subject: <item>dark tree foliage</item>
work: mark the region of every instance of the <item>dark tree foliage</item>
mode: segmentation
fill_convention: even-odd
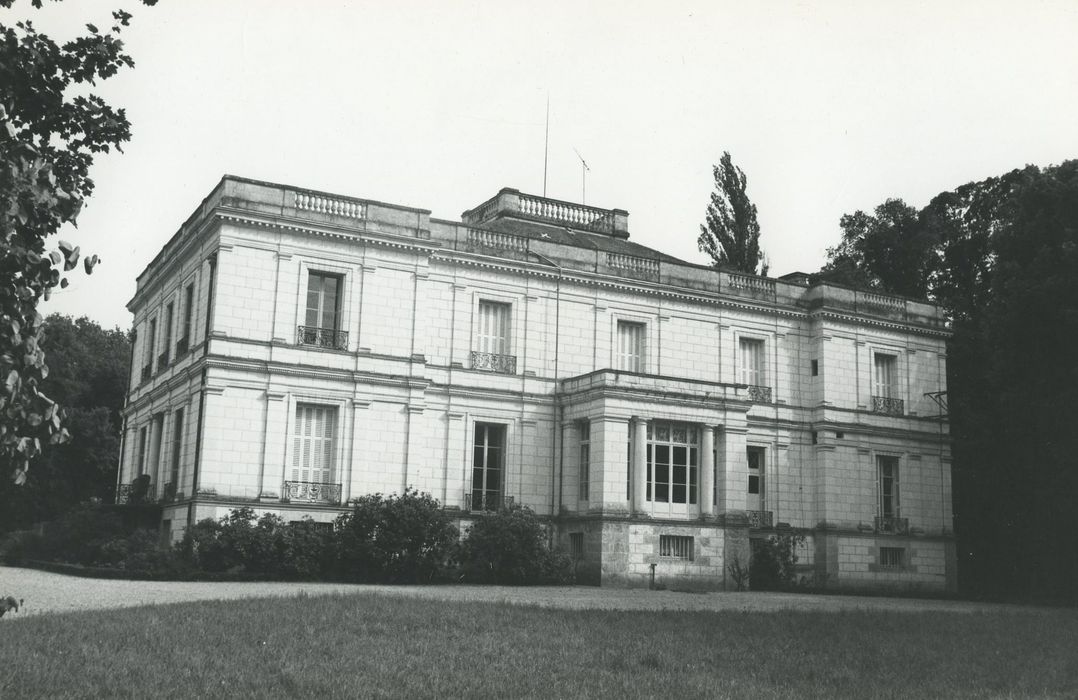
[[[117,148],[131,137],[125,111],[113,108],[86,88],[133,64],[118,36],[132,15],[116,10],[111,27],[105,32],[90,23],[87,34],[61,44],[38,32],[29,20],[10,26],[0,23],[0,467],[18,483],[24,482],[31,462],[50,444],[61,444],[69,438],[59,406],[41,387],[48,373],[41,345],[42,321],[36,307],[56,286],[67,287],[63,274],[77,267],[80,249],[61,240],[50,250],[45,240],[75,219],[94,186],[88,174],[95,155]],[[96,256],[82,258],[88,274],[98,261]],[[10,8],[15,0],[0,0],[0,7]],[[41,0],[31,0],[32,7],[41,8]],[[150,6],[157,0],[142,0]]]
[[[115,484],[125,391],[127,387],[131,340],[119,329],[105,330],[86,317],[76,319],[54,314],[45,319],[41,347],[49,356],[49,374],[41,383],[43,392],[66,407],[65,425],[72,437],[71,441],[49,450],[38,462],[34,477],[20,489],[9,480],[0,480],[0,532],[23,527],[51,519],[80,502],[95,498],[111,502]]]
[[[922,225],[917,210],[898,199],[889,199],[876,208],[873,215],[860,211],[842,216],[840,223],[843,233],[840,246],[828,250],[828,264],[820,273],[824,279],[858,287],[911,297],[923,297],[927,295],[936,265],[936,242],[931,231]]]
[[[724,152],[719,164],[712,168],[715,184],[706,213],[706,221],[697,240],[699,249],[709,255],[717,267],[726,267],[745,272],[766,274],[767,270],[759,244],[760,229],[757,220],[757,209],[746,194],[747,179],[743,171],[733,164],[729,152]]]
[[[1078,600],[1078,555],[1066,544],[1078,503],[1078,471],[1073,468],[1078,442],[1078,357],[1073,344],[1078,337],[1078,160],[1047,168],[1027,167],[941,193],[916,215],[915,227],[907,210],[901,223],[864,228],[858,244],[834,249],[822,277],[898,293],[918,292],[940,304],[951,318],[953,335],[948,344],[948,398],[953,451],[953,491],[959,551],[959,582],[966,593],[1025,598]],[[910,265],[901,271],[888,271],[870,251],[908,245],[892,258]]]

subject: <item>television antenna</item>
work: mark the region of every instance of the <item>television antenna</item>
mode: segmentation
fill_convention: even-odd
[[[591,170],[584,158],[574,146],[573,149],[580,160],[582,165],[582,191],[581,204],[586,204],[586,173]]]

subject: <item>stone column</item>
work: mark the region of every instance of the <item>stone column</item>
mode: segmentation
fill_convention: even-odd
[[[718,510],[723,513],[743,513],[746,508],[746,501],[748,474],[748,467],[746,451],[746,440],[747,428],[744,415],[737,415],[727,418],[718,450],[719,474],[717,478],[718,492]]]
[[[286,393],[274,390],[267,390],[265,394],[266,407],[265,411],[263,464],[259,498],[263,502],[274,502],[279,501],[286,476],[285,456],[286,452],[286,437],[289,433],[289,410],[290,402]]]
[[[647,511],[646,500],[647,477],[646,470],[647,428],[647,420],[635,415],[632,419],[633,430],[632,471],[632,508],[634,513],[643,513]]]
[[[701,470],[699,482],[699,491],[700,515],[707,517],[712,517],[714,511],[712,493],[713,495],[714,463],[714,427],[709,425],[702,425],[701,453]]]
[[[627,474],[628,421],[623,418],[604,417],[592,419],[590,428],[591,446],[589,497],[588,510],[596,512],[624,514],[629,510],[630,505],[625,498],[625,486]]]

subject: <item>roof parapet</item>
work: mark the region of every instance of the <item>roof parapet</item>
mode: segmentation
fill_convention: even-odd
[[[478,206],[462,213],[462,221],[468,225],[479,226],[500,218],[513,218],[551,224],[625,239],[629,237],[627,222],[628,212],[621,209],[605,209],[524,193],[512,188],[503,188],[495,196]]]

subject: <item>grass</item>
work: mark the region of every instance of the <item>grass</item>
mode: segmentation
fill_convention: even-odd
[[[565,611],[486,603],[437,602],[360,594],[198,603],[0,620],[0,698],[63,697],[732,697],[1073,697],[1078,691],[1078,610],[1016,610],[990,614],[869,612],[805,613]]]

